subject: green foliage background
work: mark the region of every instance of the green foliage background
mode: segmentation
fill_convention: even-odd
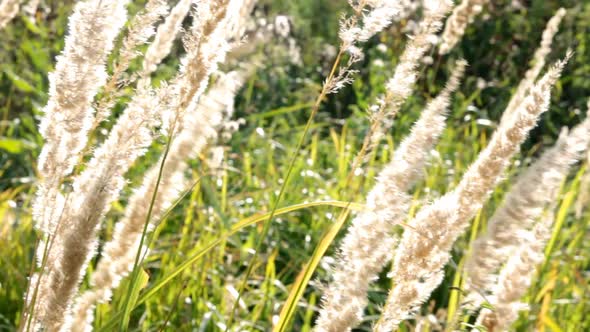
[[[374,177],[424,106],[441,88],[455,59],[463,57],[470,63],[464,83],[454,99],[447,128],[423,182],[415,188],[416,208],[450,189],[486,143],[517,84],[524,75],[548,18],[561,6],[569,9],[555,40],[550,61],[563,57],[569,48],[576,52],[554,91],[551,111],[545,114],[518,157],[525,164],[555,140],[562,126],[573,126],[586,116],[586,103],[590,93],[590,1],[522,1],[524,8],[514,9],[508,0],[495,1],[469,28],[461,43],[445,58],[433,53],[433,64],[424,66],[413,96],[406,103],[385,143],[372,154],[363,174],[345,186],[350,167],[369,125],[365,110],[382,93],[407,40],[403,27],[409,22],[401,21],[369,42],[355,83],[325,101],[296,163],[280,207],[331,199],[363,203]],[[218,331],[226,324],[255,245],[262,228],[260,224],[242,229],[230,237],[221,237],[242,219],[271,209],[298,137],[310,112],[310,106],[331,64],[327,49],[338,44],[338,18],[348,8],[345,0],[260,0],[259,11],[269,15],[288,14],[294,27],[291,33],[301,49],[302,65],[271,57],[265,44],[257,51],[267,58],[247,82],[236,101],[236,114],[247,122],[227,143],[228,168],[218,177],[211,177],[207,164],[195,159],[192,177],[197,184],[158,228],[153,254],[143,268],[149,277],[147,288],[167,278],[171,271],[214,241],[220,242],[133,311],[131,328],[141,330]],[[47,73],[52,70],[55,56],[60,52],[72,1],[47,0],[33,19],[20,14],[0,35],[0,275],[0,331],[12,331],[18,323],[36,239],[30,216],[30,199],[34,192],[36,161],[42,142],[36,127],[47,98]],[[588,209],[574,212],[587,193],[580,183],[586,166],[585,162],[563,186],[553,239],[547,251],[547,259],[525,300],[531,306],[515,326],[516,330],[575,331],[590,330],[590,244]],[[251,331],[269,331],[299,273],[312,256],[316,246],[341,209],[323,205],[297,209],[277,217],[273,222],[236,311],[235,325]],[[511,182],[505,180],[476,219],[468,233],[458,241],[445,281],[422,310],[446,318],[456,308],[461,281],[461,258],[475,235],[482,230]],[[310,332],[321,294],[321,283],[329,279],[329,259],[324,259],[300,302],[289,329]],[[367,310],[367,320],[358,331],[368,330],[378,315],[392,281],[384,275],[370,291],[371,305]],[[120,308],[124,291],[116,291],[112,305],[99,305],[96,326],[104,326]],[[114,207],[100,235],[109,239],[115,221],[122,215],[128,191],[121,202]],[[138,183],[144,170],[161,145],[128,175],[132,183]],[[175,54],[167,60],[168,72],[173,72],[183,48],[176,46]],[[380,42],[388,47],[386,53],[376,49]],[[141,7],[141,2],[134,2],[131,12]],[[412,321],[400,329],[412,330]],[[519,171],[514,166],[508,177]],[[327,253],[333,255],[334,244]]]

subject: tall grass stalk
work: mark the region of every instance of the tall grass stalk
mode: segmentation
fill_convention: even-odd
[[[33,211],[36,227],[45,234],[45,240],[38,247],[44,251],[37,254],[44,269],[40,275],[32,279],[29,288],[34,289],[33,296],[37,302],[30,304],[29,319],[36,325],[41,322],[50,329],[58,329],[61,325],[67,304],[62,301],[62,297],[68,297],[72,294],[58,294],[54,288],[43,286],[54,277],[64,278],[64,266],[54,266],[57,262],[51,259],[51,252],[61,252],[63,247],[59,240],[54,243],[54,238],[59,232],[60,219],[65,210],[65,198],[60,191],[62,182],[71,171],[87,141],[87,135],[94,117],[91,103],[99,88],[106,80],[105,61],[113,47],[113,42],[126,19],[126,1],[84,1],[76,6],[69,22],[69,30],[64,50],[57,60],[55,71],[50,74],[50,99],[44,109],[44,116],[40,125],[40,132],[46,142],[40,154],[38,169],[40,177],[37,193],[33,205]],[[69,276],[73,278],[77,281],[77,276]],[[52,251],[47,251],[50,246]]]
[[[542,39],[540,44],[533,56],[532,65],[527,71],[524,78],[520,82],[516,90],[510,100],[506,110],[502,115],[501,121],[505,121],[505,118],[512,115],[517,107],[522,102],[529,90],[534,84],[542,70],[546,64],[546,59],[551,50],[554,36],[558,32],[560,23],[567,12],[564,8],[560,8],[548,22],[542,34]]]
[[[531,89],[530,93],[510,121],[503,122],[494,134],[489,144],[479,155],[477,159],[469,168],[455,189],[421,209],[410,223],[413,227],[405,231],[396,252],[392,270],[394,285],[389,295],[381,317],[373,329],[377,331],[392,331],[425,301],[441,282],[444,276],[443,268],[450,258],[450,251],[455,241],[468,225],[470,220],[484,203],[491,191],[502,178],[502,174],[528,133],[536,124],[539,115],[548,109],[551,89],[561,74],[566,61],[561,61],[551,68],[545,76]]]
[[[392,127],[394,119],[404,103],[411,95],[415,84],[420,74],[418,70],[421,61],[432,47],[432,40],[442,27],[442,21],[452,6],[452,2],[445,0],[429,0],[424,2],[424,16],[420,21],[416,32],[410,36],[393,75],[386,83],[386,92],[377,102],[368,108],[371,124],[369,131],[364,140],[358,155],[353,163],[351,175],[359,168],[364,160]]]
[[[356,3],[350,2],[356,15],[342,19],[340,26],[340,37],[341,41],[339,49],[328,75],[311,109],[311,113],[304,127],[301,135],[290,158],[284,180],[274,201],[268,221],[264,222],[262,230],[258,237],[254,250],[254,254],[251,260],[238,290],[238,295],[235,299],[226,328],[226,332],[232,326],[237,306],[244,291],[263,242],[268,232],[276,211],[281,200],[298,156],[313,123],[315,117],[322,103],[328,94],[334,94],[347,84],[352,83],[354,72],[350,67],[362,58],[362,51],[357,47],[358,43],[364,42],[390,24],[393,18],[399,11],[398,3],[380,0],[370,3],[363,1]],[[341,67],[341,62],[346,54],[348,54],[348,62]]]
[[[101,258],[91,277],[92,289],[81,295],[73,312],[75,316],[74,327],[81,327],[92,322],[92,309],[96,302],[103,302],[109,299],[111,291],[118,286],[122,278],[126,276],[132,268],[137,250],[146,220],[150,220],[147,232],[154,227],[154,220],[160,220],[163,214],[180,194],[189,187],[184,179],[184,174],[188,168],[187,159],[193,158],[215,137],[221,123],[231,115],[225,113],[230,107],[242,79],[238,73],[234,72],[220,77],[199,102],[197,109],[187,112],[181,129],[166,151],[166,162],[161,170],[163,156],[158,164],[147,172],[141,185],[130,198],[127,205],[124,218],[118,222],[112,239],[104,245]],[[159,192],[157,198],[151,203],[155,192]],[[148,249],[144,248],[142,256],[146,255]]]
[[[381,172],[377,178],[377,183],[368,195],[367,200],[368,210],[358,215],[353,221],[339,249],[339,257],[332,275],[334,279],[324,292],[322,309],[316,324],[316,331],[346,331],[356,326],[363,319],[363,312],[367,302],[367,291],[370,282],[376,279],[377,275],[391,258],[397,239],[393,232],[394,226],[402,222],[407,213],[412,197],[407,193],[411,186],[420,179],[423,172],[428,153],[436,143],[444,127],[447,109],[450,104],[451,93],[457,89],[467,63],[460,61],[456,66],[444,90],[427,105],[420,118],[414,126],[410,135],[404,140],[396,151],[393,159]]]
[[[456,6],[452,13],[446,22],[445,28],[442,35],[442,41],[439,48],[441,54],[448,54],[462,38],[467,27],[484,8],[489,2],[489,0],[462,0],[460,4]]]
[[[123,88],[130,85],[137,77],[123,79],[123,75],[129,68],[131,62],[143,54],[137,49],[146,44],[148,41],[156,32],[154,27],[157,21],[168,13],[168,7],[165,0],[149,0],[142,11],[133,17],[128,26],[126,35],[119,50],[117,60],[109,79],[102,90],[102,96],[96,103],[96,114],[91,132],[95,130],[101,122],[108,119],[115,104],[117,99],[121,96]],[[138,77],[143,80],[148,81],[150,72],[144,69],[150,64],[144,60],[143,66],[144,70]],[[153,41],[148,48],[148,52],[155,46]],[[159,34],[154,39],[158,40]]]
[[[230,0],[214,0],[208,3],[202,3],[197,9],[198,20],[194,20],[191,29],[191,33],[185,37],[185,46],[187,50],[187,55],[180,70],[181,74],[171,89],[178,94],[177,98],[172,99],[167,120],[164,115],[163,124],[168,127],[169,138],[166,149],[161,159],[156,182],[144,223],[133,266],[128,290],[123,305],[123,317],[120,322],[119,329],[126,332],[132,307],[131,302],[131,293],[139,274],[139,265],[144,247],[144,243],[151,219],[168,154],[173,141],[176,137],[176,132],[181,129],[186,113],[193,110],[201,95],[205,91],[211,74],[217,69],[218,63],[224,60],[229,48],[227,41],[227,31],[228,22],[233,19],[239,10],[239,2]]]
[[[546,152],[518,178],[513,187],[507,194],[503,204],[498,209],[488,223],[487,233],[473,243],[469,258],[465,264],[467,277],[465,289],[467,293],[465,300],[466,306],[476,309],[487,299],[497,282],[497,273],[500,268],[519,246],[528,245],[526,241],[522,244],[523,235],[530,231],[536,221],[555,199],[560,186],[565,179],[571,166],[579,160],[586,149],[590,140],[590,120],[586,120],[568,133],[564,131],[554,146]]]
[[[489,221],[487,233],[474,243],[470,257],[466,264],[467,278],[466,289],[468,293],[465,302],[467,306],[476,309],[485,301],[490,302],[492,308],[482,309],[478,321],[489,330],[506,329],[517,317],[519,312],[523,307],[518,301],[529,288],[536,266],[545,259],[543,250],[551,235],[551,226],[554,219],[553,206],[559,189],[566,177],[571,166],[580,159],[590,143],[590,119],[586,119],[583,123],[575,127],[569,134],[565,130],[553,148],[544,153],[539,160],[523,173],[507,196],[504,203]],[[497,274],[504,263],[507,265]]]

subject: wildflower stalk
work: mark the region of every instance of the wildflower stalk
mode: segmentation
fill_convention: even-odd
[[[478,211],[500,179],[510,160],[536,123],[539,115],[547,110],[550,102],[550,90],[561,74],[565,61],[560,61],[546,73],[542,79],[532,88],[528,96],[518,108],[514,116],[499,126],[488,145],[479,155],[477,159],[469,168],[455,189],[420,210],[411,222],[412,228],[405,231],[396,252],[393,265],[394,285],[389,295],[380,319],[374,327],[374,331],[392,331],[415,310],[428,299],[433,290],[441,283],[444,276],[443,269],[450,257],[450,251],[455,241],[468,225],[470,220]]]

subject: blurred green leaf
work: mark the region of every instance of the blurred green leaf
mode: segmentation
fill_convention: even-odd
[[[25,150],[31,149],[32,148],[31,144],[30,144],[25,141],[17,139],[7,138],[1,137],[0,140],[0,149],[8,152],[14,154],[19,154],[23,152]]]
[[[42,37],[46,37],[46,35],[44,31],[26,16],[22,16],[22,19],[25,24],[25,27],[31,32],[37,35],[41,35]]]
[[[9,79],[14,85],[17,89],[23,92],[29,93],[35,91],[34,87],[32,86],[27,82],[19,76],[10,70],[11,69],[4,68],[3,71]]]

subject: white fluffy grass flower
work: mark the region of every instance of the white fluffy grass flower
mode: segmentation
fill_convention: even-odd
[[[402,222],[407,214],[411,201],[408,191],[413,184],[421,178],[429,152],[435,145],[445,126],[446,114],[450,103],[451,93],[456,90],[465,69],[466,62],[459,61],[444,90],[427,105],[420,118],[414,125],[410,134],[395,152],[394,159],[380,172],[375,186],[367,196],[367,210],[360,213],[353,221],[339,249],[339,258],[333,274],[333,280],[324,293],[322,309],[316,325],[316,331],[348,331],[362,320],[364,309],[367,303],[367,294],[368,286],[391,258],[391,254],[395,246],[396,239],[393,235],[394,226]]]
[[[87,142],[87,136],[92,124],[94,116],[92,102],[99,88],[106,82],[107,74],[105,69],[106,59],[112,50],[114,41],[125,21],[127,13],[125,9],[128,0],[113,1],[90,0],[77,3],[69,20],[67,36],[64,49],[58,57],[54,72],[50,73],[49,101],[43,110],[44,114],[39,127],[42,136],[45,142],[39,158],[38,169],[40,177],[36,195],[33,204],[33,211],[36,227],[51,239],[55,234],[59,219],[65,211],[66,198],[62,194],[60,188],[63,181],[71,172]],[[30,289],[36,289],[40,281],[38,307],[35,308],[34,326],[41,322],[50,330],[58,329],[63,321],[63,311],[67,305],[63,304],[62,299],[47,285],[43,285],[41,279],[39,277],[31,279]],[[40,245],[39,264],[43,258],[43,248],[51,244],[45,242]],[[62,275],[61,266],[55,262],[58,270],[49,273]],[[59,244],[53,253],[62,253]],[[42,279],[50,277],[42,275]]]
[[[467,273],[466,284],[467,295],[465,301],[466,306],[477,309],[489,294],[497,281],[497,271],[518,246],[522,232],[530,231],[532,226],[551,202],[555,200],[557,190],[566,177],[571,166],[581,158],[590,140],[590,120],[587,119],[568,134],[564,132],[554,146],[546,152],[518,178],[513,187],[506,196],[504,202],[489,221],[486,234],[475,241],[465,267]]]
[[[464,34],[468,24],[472,22],[477,15],[482,11],[484,6],[490,1],[488,0],[462,0],[460,4],[454,8],[452,15],[447,19],[445,29],[442,35],[442,41],[439,50],[441,54],[446,54],[460,41]]]
[[[559,62],[531,89],[530,93],[510,120],[502,123],[496,131],[487,147],[480,153],[477,159],[469,168],[455,189],[449,192],[429,205],[421,209],[410,223],[411,227],[404,232],[394,259],[393,270],[394,285],[389,295],[381,317],[375,326],[374,331],[392,331],[425,301],[442,281],[444,276],[443,269],[450,257],[450,251],[456,239],[468,225],[470,220],[481,207],[497,183],[502,179],[502,175],[510,160],[536,123],[539,115],[548,109],[551,89],[561,74],[565,62]]]
[[[536,265],[544,260],[543,249],[550,235],[550,227],[552,223],[552,212],[548,218],[542,216],[556,199],[559,188],[565,179],[571,166],[579,160],[587,149],[590,142],[590,117],[577,126],[568,134],[565,129],[554,146],[546,152],[520,176],[507,196],[503,204],[489,221],[487,233],[476,241],[465,265],[467,274],[466,283],[467,296],[464,302],[468,308],[476,309],[485,301],[490,301],[492,309],[483,309],[480,320],[490,330],[494,328],[502,330],[511,324],[518,315],[518,301],[529,287]],[[498,276],[498,270],[507,261],[506,266]]]
[[[442,21],[447,13],[452,7],[452,2],[447,0],[441,1],[431,0],[424,3],[425,12],[424,17],[420,22],[416,33],[410,37],[393,75],[386,83],[386,94],[380,101],[378,105],[378,111],[373,114],[374,120],[380,124],[371,138],[373,146],[391,128],[392,120],[399,111],[400,107],[412,93],[415,84],[419,74],[418,69],[421,61],[432,46],[431,38],[442,28]]]
[[[91,0],[78,3],[69,19],[67,36],[64,49],[58,57],[54,72],[49,74],[49,100],[43,111],[44,115],[39,126],[40,132],[45,142],[39,158],[38,170],[40,175],[37,196],[33,204],[34,214],[38,228],[47,234],[51,234],[55,228],[63,198],[59,192],[60,186],[65,176],[69,175],[87,141],[87,136],[92,124],[94,115],[92,102],[99,88],[106,82],[107,74],[105,69],[106,59],[113,47],[113,42],[126,20],[126,5],[128,0],[110,1]]]
[[[224,38],[225,25],[233,13],[228,8],[236,9],[234,0],[213,0],[204,4],[199,8],[200,20],[194,20],[193,28],[184,42],[188,52],[172,85],[165,85],[156,92],[149,86],[149,78],[139,80],[135,94],[105,140],[95,151],[83,172],[73,179],[73,191],[60,216],[60,224],[47,259],[47,266],[38,279],[39,293],[37,305],[34,311],[45,327],[52,331],[61,328],[68,309],[97,245],[97,231],[105,214],[109,209],[111,203],[118,199],[121,190],[126,182],[124,176],[138,157],[145,153],[154,138],[154,127],[163,119],[171,119],[169,132],[173,134],[175,125],[181,123],[185,113],[195,105],[208,83],[209,77],[227,52],[227,43]],[[58,175],[64,176],[77,160],[77,155],[85,144],[93,113],[83,112],[75,119],[84,123],[82,127],[70,127],[66,137],[51,135],[68,121],[55,121],[61,109],[47,109],[46,117],[52,121],[44,120],[48,125],[42,128],[45,137],[59,138],[59,147],[72,148],[64,155],[41,154],[41,169],[56,165],[54,158],[67,159],[57,163]],[[116,7],[114,2],[105,0],[90,4],[90,9],[79,5],[71,20],[84,22],[93,15],[100,17],[110,14],[109,19],[118,18],[117,24],[126,21],[99,6]],[[73,57],[79,61],[82,68],[87,68],[85,61],[90,61],[90,68],[99,67],[92,62],[105,57],[88,45],[89,59],[81,58],[79,49]],[[73,40],[93,30],[93,47],[96,47],[96,28],[71,23]],[[52,86],[59,101],[71,92],[64,86]],[[93,93],[105,80],[104,69],[101,65],[102,79],[92,83]],[[82,101],[90,103],[93,97],[87,91]],[[75,71],[66,73],[67,78],[81,74]],[[121,1],[117,4],[123,11],[125,2]],[[43,151],[53,147],[50,143]],[[101,13],[96,13],[98,5]],[[67,106],[71,102],[65,98]],[[60,64],[58,59],[58,74]]]
[[[155,71],[161,62],[171,51],[173,43],[181,29],[182,22],[187,15],[191,7],[191,5],[196,3],[196,0],[180,0],[170,12],[163,23],[159,25],[153,42],[149,46],[145,54],[143,62],[143,69],[142,76],[146,76]]]
[[[534,84],[546,63],[546,57],[551,51],[552,41],[559,29],[559,26],[563,18],[567,13],[564,8],[560,8],[548,22],[542,34],[542,39],[539,47],[535,52],[532,60],[533,64],[527,71],[524,78],[520,82],[515,92],[511,98],[508,106],[502,117],[502,121],[507,117],[512,115],[514,111],[523,100],[531,86]]]
[[[72,323],[73,331],[83,331],[90,330],[94,315],[93,310],[95,305],[109,300],[113,289],[117,288],[123,277],[127,276],[133,267],[150,203],[155,191],[161,160],[148,171],[141,185],[129,199],[125,212],[125,217],[117,223],[112,240],[105,244],[100,261],[91,277],[92,288],[81,295],[77,300],[73,312]],[[197,109],[187,112],[182,129],[172,143],[163,169],[161,181],[158,187],[158,194],[154,203],[152,218],[152,224],[159,219],[166,210],[188,186],[183,176],[188,168],[187,160],[195,157],[217,133],[221,122],[232,115],[226,111],[232,109],[235,94],[243,79],[237,71],[220,77],[199,102]]]

